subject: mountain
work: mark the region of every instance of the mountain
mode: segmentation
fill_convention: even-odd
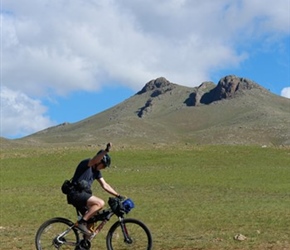
[[[265,89],[250,79],[229,75],[221,79],[217,85],[212,82],[203,82],[200,86],[192,88],[183,86],[173,83],[162,77],[148,82],[139,92],[114,107],[75,123],[64,123],[16,140],[22,142],[35,144],[46,143],[65,143],[82,145],[97,144],[102,145],[108,141],[122,145],[141,145],[185,143],[196,144],[248,144],[271,145],[290,145],[290,99],[278,96]]]

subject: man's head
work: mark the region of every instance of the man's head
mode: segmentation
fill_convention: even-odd
[[[101,160],[101,163],[103,163],[105,167],[109,167],[111,163],[111,159],[109,155],[107,154],[105,154]],[[100,150],[97,154],[98,155],[104,152],[104,150]]]

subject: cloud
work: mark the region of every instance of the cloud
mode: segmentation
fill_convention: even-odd
[[[4,84],[13,90],[19,90],[29,95],[39,96],[46,95],[48,91],[61,95],[77,90],[96,91],[111,80],[138,90],[147,81],[160,76],[164,76],[174,82],[190,86],[195,86],[206,80],[210,80],[211,72],[229,67],[237,67],[248,58],[247,52],[242,48],[249,37],[258,39],[272,36],[289,32],[287,28],[289,15],[284,0],[270,1],[272,0],[240,1],[223,0],[215,1],[208,0],[200,1],[178,0],[159,1],[125,0],[121,2],[114,0],[85,1],[77,0],[68,2],[64,0],[39,1],[35,0],[24,1],[10,0],[4,0],[2,16],[3,27],[3,47],[2,60],[3,64],[2,77]]]
[[[281,96],[288,98],[290,98],[290,87],[285,87],[287,88],[282,89],[281,94]]]
[[[13,91],[3,86],[0,93],[1,101],[1,136],[6,135],[4,136],[12,137],[21,136],[35,132],[51,126],[55,123],[45,116],[46,108],[38,101],[30,98],[24,94],[19,92]]]

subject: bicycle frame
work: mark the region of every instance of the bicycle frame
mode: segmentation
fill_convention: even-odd
[[[56,237],[56,239],[59,243],[64,244],[65,242],[66,241],[62,241],[61,238],[65,236],[67,233],[71,231],[72,227],[71,227],[65,231],[61,234]],[[75,244],[70,244],[73,245]]]
[[[94,227],[94,223],[98,221],[93,222],[93,224],[91,228],[89,229],[94,232],[93,233],[90,237],[89,239],[91,240],[92,239],[102,230],[105,225],[114,214],[115,213],[111,212],[110,213],[105,219],[101,220],[101,222],[95,229]]]
[[[56,246],[63,245],[67,245],[76,246],[76,244],[74,243],[69,242],[65,241],[62,240],[62,238],[68,234],[75,226],[76,225],[71,225],[73,226],[68,227],[65,231],[58,235],[54,238],[53,243]]]
[[[96,237],[97,234],[101,232],[101,231],[105,225],[110,219],[114,214],[115,213],[111,212],[106,216],[106,218],[100,221],[102,222],[95,228],[94,227],[94,223],[93,226],[89,229],[94,232],[93,233],[89,238],[89,240],[91,240]],[[128,235],[128,232],[125,225],[122,222],[124,218],[123,216],[118,216],[118,217],[121,227],[124,238],[124,241],[128,243],[131,243],[131,240]]]

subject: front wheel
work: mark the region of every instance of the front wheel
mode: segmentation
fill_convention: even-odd
[[[36,234],[35,240],[36,250],[63,249],[75,249],[79,242],[79,236],[77,230],[73,227],[74,223],[67,219],[63,218],[53,218],[43,223],[38,230]]]
[[[126,218],[113,224],[109,231],[107,235],[106,242],[108,250],[124,250],[128,249],[141,250],[152,250],[152,237],[150,232],[146,225],[139,220]]]

